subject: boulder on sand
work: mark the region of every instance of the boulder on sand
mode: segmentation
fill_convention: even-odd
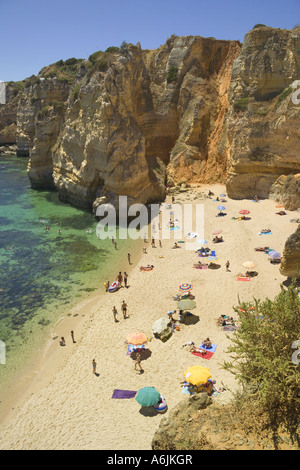
[[[163,342],[167,341],[172,335],[173,331],[172,332],[172,327],[170,319],[166,317],[162,317],[155,321],[153,325],[152,330],[155,337],[159,339]]]

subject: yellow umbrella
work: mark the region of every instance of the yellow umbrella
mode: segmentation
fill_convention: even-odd
[[[186,380],[193,385],[196,385],[205,384],[211,376],[209,369],[201,366],[195,365],[197,366],[192,366],[188,367],[184,374]]]

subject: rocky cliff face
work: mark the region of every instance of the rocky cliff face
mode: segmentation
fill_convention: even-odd
[[[300,32],[299,28],[292,31],[262,27],[253,30],[246,34],[241,53],[234,63],[229,93],[230,107],[226,121],[227,131],[230,153],[228,161],[227,190],[230,197],[237,198],[250,198],[256,195],[262,198],[269,196],[271,187],[279,176],[298,173],[300,165],[299,146],[300,130],[299,126],[300,118],[300,105],[294,104],[291,98],[294,90],[291,85],[300,78]]]
[[[228,101],[228,91],[233,60],[239,55],[241,44],[235,41],[221,41],[199,37],[186,37],[180,38],[173,36],[157,50],[143,51],[139,46],[127,45],[122,50],[99,54],[95,62],[85,61],[71,86],[57,89],[59,82],[44,72],[32,86],[28,87],[19,103],[17,127],[17,141],[19,154],[30,154],[29,175],[32,187],[47,187],[52,184],[58,189],[60,198],[78,206],[91,207],[95,199],[104,196],[110,201],[117,205],[118,195],[128,195],[128,203],[138,202],[145,203],[163,199],[167,185],[183,181],[199,182],[224,180],[228,150],[223,124]],[[53,104],[59,100],[65,110],[59,114]]]
[[[11,145],[16,143],[16,124],[17,118],[18,98],[17,93],[14,93],[14,89],[13,84],[6,84],[6,104],[0,104],[0,145]]]
[[[300,200],[291,195],[297,184],[287,187],[292,175],[299,173],[299,128],[300,106],[292,102],[293,84],[300,76],[300,29],[290,31],[264,27],[254,29],[247,34],[243,46],[238,41],[223,41],[212,38],[173,36],[157,50],[142,50],[140,46],[126,45],[93,54],[87,61],[72,59],[45,67],[37,77],[31,77],[19,96],[15,134],[19,155],[30,155],[28,172],[32,188],[55,187],[59,192],[60,198],[77,206],[91,208],[94,201],[103,198],[117,205],[118,195],[127,195],[130,203],[137,202],[146,203],[163,199],[167,186],[184,182],[226,182],[229,196],[234,198],[265,197],[271,196],[295,208]],[[1,136],[1,117],[0,113],[0,140]]]
[[[291,235],[288,239],[285,244],[282,261],[280,267],[280,271],[282,275],[293,278],[293,277],[300,278],[300,224],[295,233]]]
[[[220,153],[216,150],[222,135],[222,123],[225,112],[232,63],[240,49],[239,43],[194,37],[170,38],[165,45],[154,51],[143,51],[137,46],[131,46],[122,54],[116,54],[110,58],[108,70],[96,72],[82,80],[77,99],[70,104],[63,129],[60,135],[57,151],[53,155],[53,177],[61,198],[77,205],[90,205],[95,198],[105,196],[117,206],[117,195],[127,195],[129,203],[138,202],[145,203],[163,199],[167,183],[185,179],[191,181],[217,180],[225,172],[227,155],[225,146]],[[217,172],[215,163],[218,159],[220,164]]]

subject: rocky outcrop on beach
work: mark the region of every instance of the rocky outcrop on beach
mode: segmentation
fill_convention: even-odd
[[[270,189],[269,198],[282,204],[286,209],[291,211],[296,210],[300,207],[300,173],[296,173],[298,174],[292,175],[292,174],[287,176],[283,175],[278,178],[273,184]]]
[[[299,130],[300,106],[293,98],[294,86],[300,75],[300,29],[284,30],[261,26],[246,34],[240,56],[234,61],[229,94],[230,106],[226,122],[230,153],[228,161],[226,182],[228,195],[233,198],[251,198],[256,195],[261,198],[269,197],[272,186],[279,177],[298,173],[300,164],[299,149],[300,128]]]
[[[292,278],[300,278],[300,224],[295,233],[290,236],[287,240],[285,244],[283,255],[280,267],[280,273],[285,276]]]

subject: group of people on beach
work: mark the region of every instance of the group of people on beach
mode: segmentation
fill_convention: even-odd
[[[127,305],[125,301],[123,300],[121,305],[121,309],[123,314],[123,318],[125,319],[128,318],[127,313]],[[114,321],[117,322],[118,322],[117,318],[118,312],[115,306],[114,306],[112,310],[113,312]]]

